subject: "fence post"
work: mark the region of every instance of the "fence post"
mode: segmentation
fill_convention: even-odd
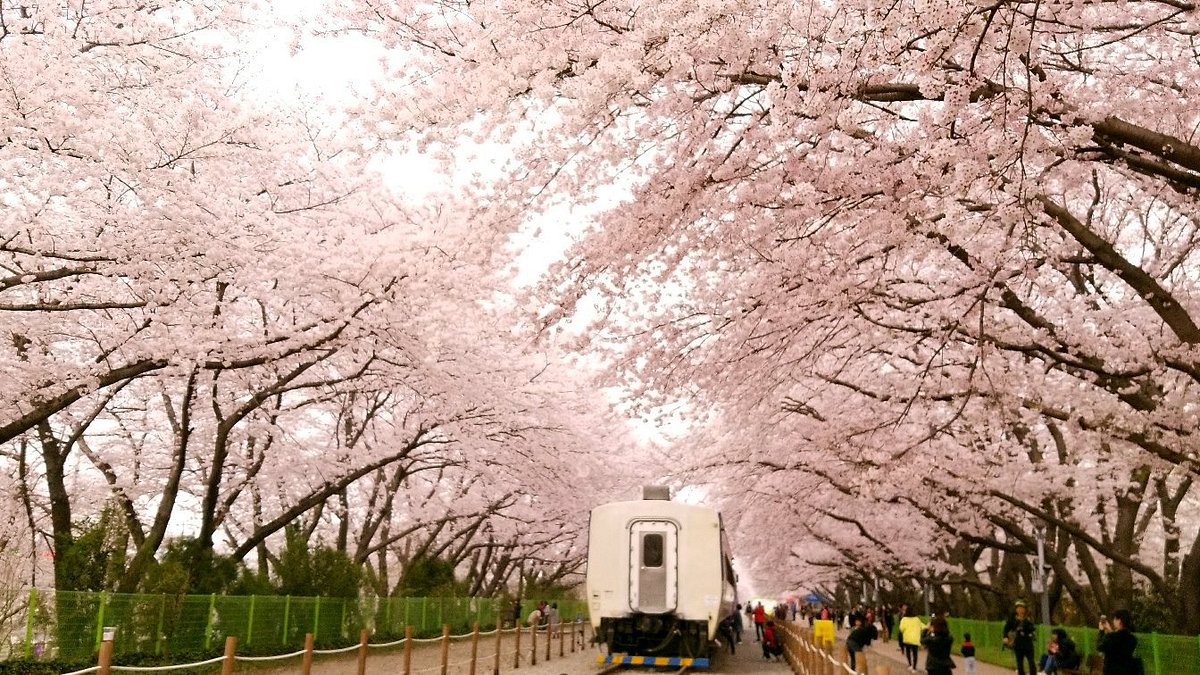
[[[515,633],[514,669],[519,669],[520,665],[521,634],[520,618],[518,618],[516,622]]]
[[[310,632],[305,634],[304,651],[302,658],[302,675],[311,675],[311,671],[313,659],[314,640],[315,638],[314,634]]]
[[[360,629],[360,640],[358,654],[358,666],[357,675],[365,675],[368,646],[368,631],[365,629]]]
[[[559,626],[559,654],[560,658],[565,657],[565,641],[566,631],[565,633],[563,622],[560,621]],[[573,639],[572,642],[573,645]]]
[[[110,675],[113,655],[113,640],[115,632],[115,628],[109,627],[102,627],[101,642],[100,641],[98,664],[99,668],[98,675]]]
[[[478,652],[479,630],[480,626],[477,620],[473,625],[471,652],[471,657],[468,675],[475,675],[476,671],[476,663]]]
[[[101,647],[104,624],[104,618],[107,601],[106,597],[106,593],[102,591],[99,594],[100,605],[98,611],[96,630],[96,640],[95,640],[97,648]]]
[[[160,608],[156,631],[155,642],[155,651],[156,655],[161,655],[163,643],[165,636],[163,632],[163,626],[165,619],[165,608],[167,601],[167,596],[163,594],[160,598]]]
[[[441,652],[441,675],[447,675],[449,658],[450,628],[450,624],[442,623],[442,629]]]
[[[537,666],[537,654],[538,650],[537,643],[537,623],[530,625],[531,631],[531,651],[530,666]]]
[[[237,643],[237,637],[231,635],[226,638],[224,653],[224,661],[222,662],[221,675],[232,675],[234,671],[235,658]]]
[[[282,627],[281,645],[286,647],[289,628],[290,608],[290,602],[291,596],[287,595],[285,598],[284,617]]]
[[[547,662],[551,660],[551,653],[553,640],[552,639],[553,635],[551,626],[547,623],[546,643],[545,654],[545,661]]]
[[[207,653],[211,648],[212,625],[215,603],[215,593],[210,594],[210,599],[208,611],[206,618],[206,623],[204,643],[204,648]]]
[[[313,627],[312,631],[314,639],[315,640],[318,634],[320,605],[320,596],[316,596],[314,604],[313,623]]]
[[[32,638],[37,599],[36,588],[31,588],[28,602],[27,621],[25,635],[24,656],[27,660],[32,656]]]
[[[248,613],[246,633],[246,644],[249,645],[252,643],[252,635],[254,615],[255,605],[255,595],[251,595]]]
[[[1159,641],[1159,635],[1156,631],[1151,634],[1151,641],[1155,675],[1160,675],[1162,672]]]
[[[413,630],[411,624],[405,624],[404,667],[404,675],[410,675],[411,673],[412,647],[413,643]]]
[[[500,675],[500,665],[502,642],[503,621],[502,616],[498,615],[496,621],[496,652],[494,657],[493,670],[493,675]]]
[[[427,612],[428,598],[422,597],[421,600],[421,620],[420,627],[423,632],[427,629]]]

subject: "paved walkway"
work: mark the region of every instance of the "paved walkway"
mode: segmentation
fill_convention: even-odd
[[[887,663],[892,675],[902,675],[909,672],[905,659],[898,645],[895,641],[885,643],[875,642],[865,650],[872,665],[882,661]],[[977,675],[1012,675],[1015,671],[1015,667],[1006,668],[987,663],[977,661],[976,668]],[[955,653],[952,657],[956,665],[955,675],[964,675],[964,659]],[[922,650],[918,660],[919,668],[918,673],[924,673],[924,665],[925,655]]]
[[[875,641],[863,652],[867,655],[869,666],[875,666],[879,663],[886,663],[892,675],[904,675],[910,672],[897,641],[893,640],[887,642]],[[1008,668],[978,661],[976,662],[976,675],[1011,675],[1016,672],[1015,665]],[[955,652],[952,656],[956,666],[954,671],[955,675],[964,675],[964,667],[963,658]],[[838,654],[848,631],[842,629],[837,632]],[[924,668],[925,654],[923,649],[919,655],[917,673],[925,673]],[[957,641],[953,651],[957,652],[959,646]],[[872,668],[871,673],[877,672]]]

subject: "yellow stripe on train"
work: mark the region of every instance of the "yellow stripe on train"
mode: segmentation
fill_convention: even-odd
[[[674,666],[709,667],[709,659],[703,658],[679,657],[651,657],[615,653],[607,655],[598,655],[596,661],[600,665],[616,664],[629,665]]]

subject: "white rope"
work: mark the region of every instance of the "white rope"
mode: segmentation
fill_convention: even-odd
[[[124,666],[111,666],[111,671],[142,672],[165,672],[169,671],[219,663],[226,659],[222,656],[199,662],[166,666],[150,667]]]
[[[346,653],[357,650],[360,645],[356,644],[343,648],[319,650],[314,649],[312,653],[326,655],[333,654]]]
[[[368,648],[383,648],[396,646],[404,643],[407,638],[401,638],[392,642],[380,643],[368,643]]]
[[[213,664],[223,661],[225,657],[221,656],[201,662],[154,667],[112,666],[112,671],[145,672],[162,672]],[[290,653],[268,656],[250,656],[234,655],[235,661],[259,662],[288,659],[305,654],[304,649]],[[356,644],[344,648],[320,650],[314,649],[312,654],[330,655],[350,652],[359,649],[360,645]],[[383,648],[394,647],[405,643],[408,638],[401,638],[394,641],[382,643],[367,643],[367,648]],[[100,671],[98,665],[85,669],[62,674],[64,675],[86,675]],[[412,642],[425,644],[443,641],[443,636],[421,639],[413,638]],[[476,635],[473,631],[465,634],[445,636],[452,640],[459,640]],[[499,629],[499,633],[513,633],[521,630],[520,626],[515,628]],[[478,633],[480,637],[496,635],[497,629]],[[489,655],[477,658],[494,658],[496,653],[492,651]],[[501,652],[501,656],[512,655],[515,651]]]
[[[303,649],[298,651],[286,654],[269,656],[249,656],[235,655],[235,661],[265,661],[278,660],[290,658],[302,655],[306,652]]]

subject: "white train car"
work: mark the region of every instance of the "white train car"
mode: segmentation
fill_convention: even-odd
[[[597,639],[605,643],[611,653],[653,656],[708,658],[721,620],[736,611],[736,580],[720,515],[715,509],[670,501],[668,488],[646,487],[642,500],[611,503],[597,507],[591,512],[586,586],[591,620]]]

